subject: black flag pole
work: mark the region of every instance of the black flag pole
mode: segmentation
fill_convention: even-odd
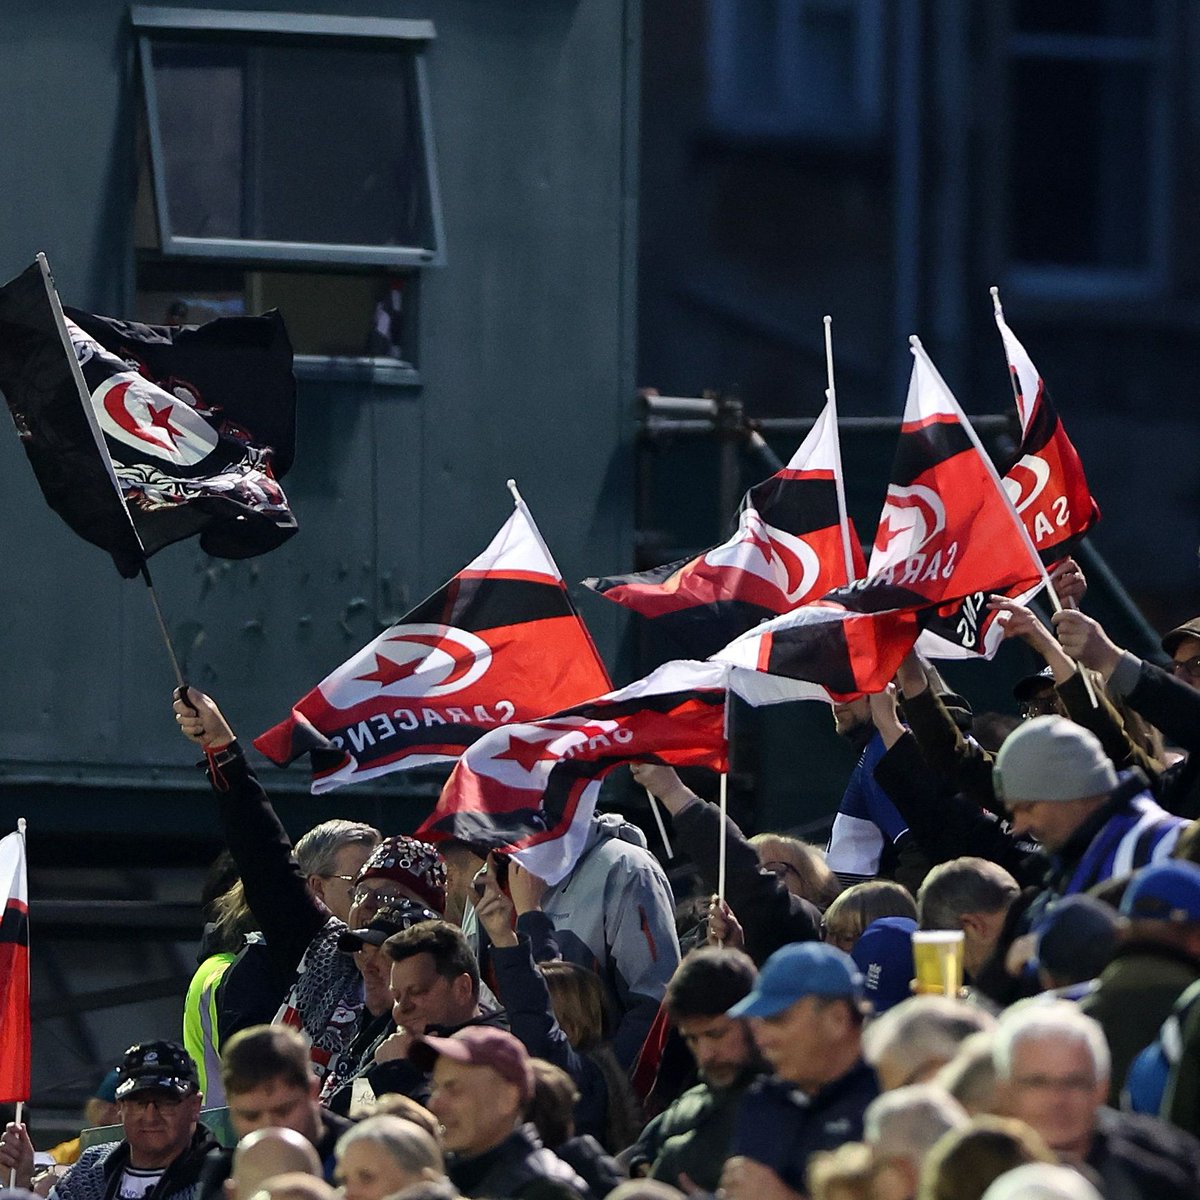
[[[45,253],[38,252],[37,259],[53,316],[89,428],[95,441],[98,453],[128,524],[129,550],[140,559],[139,571],[146,585],[156,620],[162,637],[181,698],[186,698],[186,684],[148,567],[146,552],[127,505],[92,404],[91,395],[81,369],[77,353],[67,328],[65,317]]]

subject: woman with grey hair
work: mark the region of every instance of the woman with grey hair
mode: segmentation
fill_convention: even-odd
[[[346,1200],[379,1200],[413,1184],[439,1181],[446,1177],[441,1149],[427,1131],[413,1122],[394,1115],[385,1114],[367,1118],[342,1135],[335,1148],[336,1176]]]

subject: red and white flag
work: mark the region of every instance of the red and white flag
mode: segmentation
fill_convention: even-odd
[[[1100,509],[1091,494],[1078,453],[1068,437],[1041,378],[1027,351],[1007,324],[997,293],[993,291],[995,320],[1004,345],[1022,429],[1022,439],[1016,462],[1005,472],[1004,481],[1006,489],[1044,563],[1051,564],[1070,552],[1071,544],[1088,531],[1100,517]]]
[[[18,832],[0,839],[0,895],[5,899],[0,921],[0,1103],[26,1102],[30,1097],[31,1037],[27,874],[24,835]]]
[[[687,654],[702,659],[766,618],[791,610],[863,574],[864,562],[859,539],[841,504],[841,466],[835,411],[829,402],[786,467],[748,491],[742,501],[736,532],[730,539],[695,558],[628,575],[587,579],[583,583],[606,597],[652,620]]]
[[[562,879],[574,867],[583,846],[604,775],[629,762],[656,762],[678,767],[702,766],[721,772],[728,767],[725,712],[727,690],[734,690],[757,705],[804,697],[791,683],[751,673],[735,672],[720,663],[682,660],[669,662],[635,683],[548,717],[491,731],[469,748],[455,767],[431,816],[418,828],[416,836],[435,842],[451,836],[490,849],[511,851],[522,865],[552,884]]]
[[[591,639],[573,607],[561,577],[524,504],[519,505],[485,551],[446,584],[337,669],[295,705],[290,717],[254,740],[257,749],[282,766],[308,751],[312,754],[313,794],[401,769],[453,762],[485,732],[561,709],[608,690],[612,685]]]
[[[959,404],[918,341],[913,343],[914,365],[893,473],[868,569],[868,578],[886,578],[912,594],[911,603],[924,605],[918,649],[931,658],[993,657],[1003,639],[1002,623],[985,607],[988,593],[999,593],[1026,604],[1045,583],[1042,565],[991,459],[987,456]]]
[[[994,591],[1028,598],[1040,587],[1042,567],[989,459],[984,454],[959,405],[918,343],[913,345],[914,364],[893,472],[865,579],[831,592],[820,600],[759,626],[720,651],[716,660],[811,682],[813,698],[835,701],[884,688],[920,633],[920,647],[934,657],[963,656],[992,650],[1001,630],[991,637],[985,596]]]

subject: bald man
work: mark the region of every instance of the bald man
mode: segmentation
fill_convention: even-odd
[[[298,1173],[320,1177],[322,1173],[321,1162],[311,1142],[301,1134],[289,1128],[267,1127],[249,1133],[239,1142],[234,1152],[232,1173],[223,1186],[226,1200],[249,1200],[269,1180],[281,1175]]]

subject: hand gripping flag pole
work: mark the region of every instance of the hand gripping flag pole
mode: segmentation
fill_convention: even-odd
[[[1062,611],[1062,606],[1050,581],[1046,568],[1037,551],[1023,521],[1013,505],[991,459],[949,388],[926,352],[918,336],[913,334],[909,340],[913,354],[921,359],[938,385],[957,411],[963,428],[977,451],[999,493],[1004,499],[1006,509],[1038,572],[1049,595],[1052,609],[1056,612]],[[1093,707],[1097,705],[1095,693],[1087,673],[1081,668],[1080,673],[1088,696]]]
[[[139,571],[148,589],[151,602],[176,681],[179,695],[185,696],[187,686],[176,655],[149,570],[145,549],[127,506],[99,425],[80,363],[66,326],[66,321],[45,253],[38,253],[37,259],[57,329],[79,396],[82,408],[96,445],[98,455],[115,493],[116,501],[128,525],[129,546],[132,552],[140,561]]]

